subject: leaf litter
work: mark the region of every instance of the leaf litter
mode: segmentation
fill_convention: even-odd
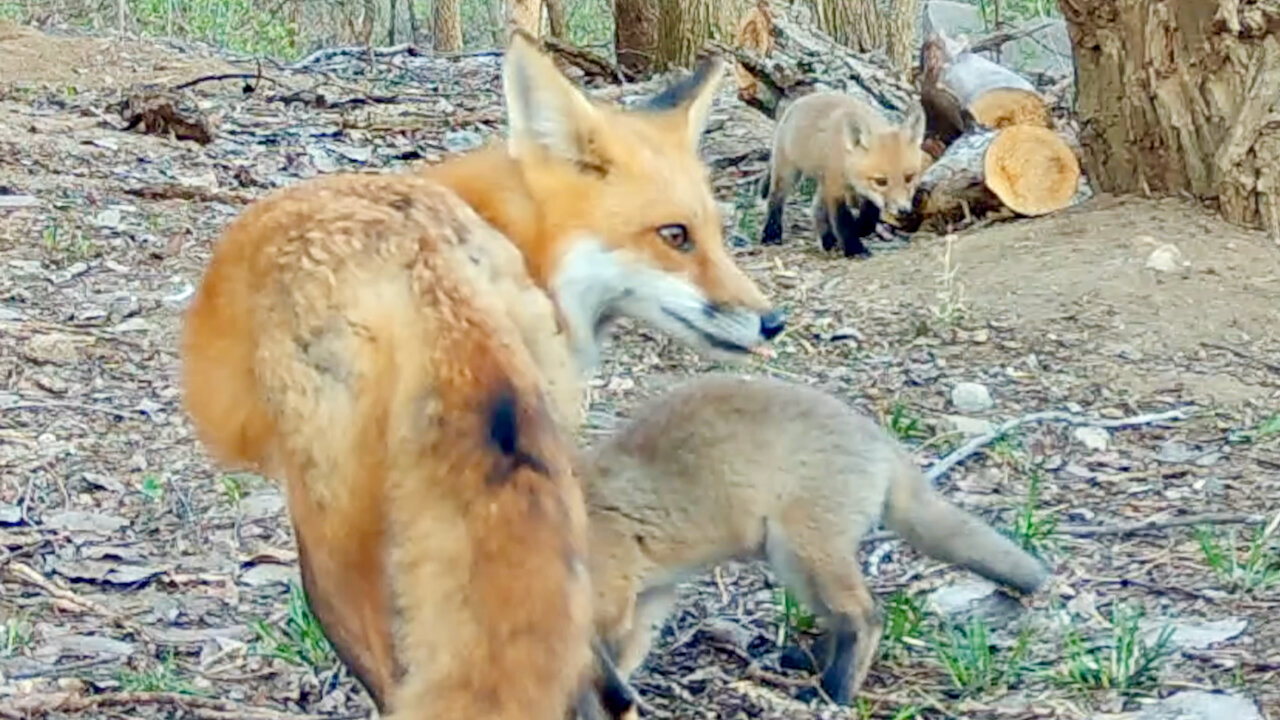
[[[965,575],[886,537],[864,543],[861,556],[900,636],[888,639],[857,709],[798,699],[811,676],[786,664],[776,641],[786,618],[773,577],[757,563],[730,563],[681,586],[679,604],[635,681],[651,717],[1154,717],[1150,699],[1194,705],[1206,689],[1227,690],[1274,717],[1280,709],[1280,603],[1274,590],[1240,591],[1211,566],[1194,527],[1173,524],[1190,515],[1269,517],[1280,509],[1280,375],[1266,359],[1280,356],[1274,309],[1280,305],[1280,262],[1264,236],[1226,225],[1183,201],[1100,198],[1061,214],[959,233],[947,268],[942,238],[920,235],[902,248],[885,243],[867,262],[820,255],[800,198],[788,207],[789,243],[778,249],[756,243],[763,216],[754,185],[764,169],[771,125],[724,88],[703,147],[724,214],[727,242],[740,265],[791,314],[774,358],[731,368],[704,361],[665,336],[622,321],[590,386],[585,443],[624,421],[631,406],[692,374],[716,368],[783,377],[830,390],[897,429],[926,465],[1004,421],[1048,410],[1112,419],[1185,407],[1198,410],[1185,420],[1085,432],[1058,422],[1021,425],[977,450],[938,480],[950,498],[1007,528],[1020,527],[1054,568],[1054,586],[1023,603],[994,602]],[[176,701],[198,715],[365,717],[371,705],[343,667],[319,651],[296,598],[296,554],[282,498],[273,483],[213,467],[193,436],[179,401],[176,340],[180,317],[221,229],[253,198],[305,178],[336,171],[382,171],[443,158],[502,135],[498,58],[329,55],[298,69],[234,62],[196,46],[10,30],[0,45],[0,93],[0,618],[0,704],[50,717],[99,716],[110,706],[140,717],[166,717]],[[1160,663],[1154,684],[1133,695],[1061,682],[1065,639],[1079,630],[1092,648],[1147,648],[1169,621],[1176,649]],[[111,108],[159,87],[182,119],[208,130],[208,143],[184,139],[166,120],[136,123]],[[1211,523],[1234,573],[1267,571],[1266,557]],[[1151,236],[1177,247],[1183,270],[1164,274],[1145,267]],[[961,383],[979,384],[991,399],[956,415],[949,390]],[[1125,639],[1109,622],[1118,606],[1143,608],[1142,632]],[[110,74],[73,73],[67,58],[110,56]],[[652,84],[593,87],[601,97],[627,101],[653,90]],[[994,670],[957,688],[955,658]],[[1000,668],[1021,632],[1031,632],[1018,668]],[[1084,525],[1125,528],[1096,534],[1055,531]],[[973,618],[992,623],[988,634],[969,634]]]

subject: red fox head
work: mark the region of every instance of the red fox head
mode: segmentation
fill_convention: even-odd
[[[704,60],[694,72],[633,110],[597,103],[571,84],[525,36],[516,32],[505,57],[503,80],[509,127],[508,151],[516,160],[539,220],[542,247],[525,249],[533,272],[551,293],[567,323],[578,360],[590,367],[598,358],[598,338],[610,319],[628,315],[666,332],[710,357],[738,356],[756,350],[781,332],[785,322],[724,248],[721,217],[698,146],[724,65],[717,59]]]
[[[922,107],[917,104],[912,109],[901,126],[877,133],[862,129],[851,123],[845,128],[845,176],[857,192],[880,208],[885,219],[891,222],[907,216],[911,213],[920,175],[930,162],[930,158],[922,149],[926,123],[926,117]]]

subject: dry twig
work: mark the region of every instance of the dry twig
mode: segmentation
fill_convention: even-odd
[[[932,484],[954,467],[970,457],[982,448],[1001,437],[1013,429],[1022,425],[1043,422],[1060,422],[1077,426],[1088,426],[1104,428],[1116,428],[1146,425],[1175,420],[1182,420],[1190,417],[1190,409],[1180,408],[1175,410],[1141,415],[1118,419],[1092,418],[1062,411],[1044,411],[1031,414],[1005,422],[986,434],[975,437],[937,462],[925,475]]]

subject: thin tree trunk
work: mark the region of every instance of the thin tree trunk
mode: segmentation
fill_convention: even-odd
[[[406,0],[407,16],[410,36],[409,41],[412,44],[417,45],[420,39],[419,34],[419,25],[416,12],[414,0]]]
[[[518,27],[536,38],[541,37],[542,13],[542,0],[511,0],[508,9],[508,18]]]
[[[566,40],[568,36],[567,23],[567,18],[564,4],[564,0],[544,0],[549,24],[549,29],[551,36],[559,40]]]
[[[462,49],[462,33],[460,17],[460,0],[433,0],[433,26],[432,37],[434,50],[440,52],[456,52]]]
[[[1272,122],[1280,92],[1280,11],[1273,2],[1252,0],[1058,0],[1072,41],[1077,77],[1077,105],[1085,170],[1098,189],[1113,193],[1188,194],[1217,203],[1224,217],[1235,223],[1263,226],[1280,239],[1280,132]]]
[[[876,0],[811,0],[816,13],[819,28],[837,42],[858,52],[867,52],[883,48],[884,37],[881,14],[876,5]]]

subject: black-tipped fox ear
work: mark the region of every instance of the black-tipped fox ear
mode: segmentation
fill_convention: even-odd
[[[718,56],[708,55],[702,58],[690,74],[674,82],[647,102],[645,106],[648,110],[676,112],[683,117],[689,144],[696,150],[707,123],[711,107],[725,70],[725,61]]]
[[[591,156],[597,149],[593,141],[600,121],[600,112],[587,97],[562,74],[551,59],[540,50],[537,40],[523,30],[515,29],[511,31],[504,59],[502,78],[508,125],[508,148],[513,157],[523,157],[538,149],[570,162],[600,166],[602,160]]]

